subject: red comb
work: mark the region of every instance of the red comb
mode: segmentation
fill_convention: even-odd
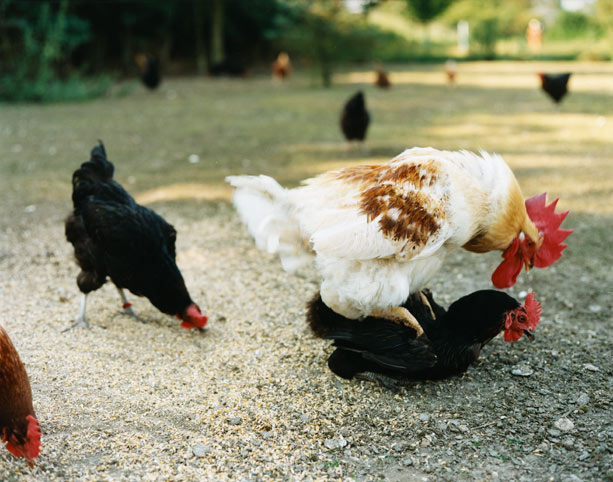
[[[542,304],[536,300],[534,296],[534,292],[530,292],[526,297],[525,301],[523,305],[526,311],[528,318],[528,323],[530,327],[530,330],[534,330],[539,322],[542,311]]]
[[[550,204],[546,206],[546,193],[531,197],[525,201],[526,208],[528,215],[538,229],[539,233],[543,235],[543,241],[541,246],[532,259],[534,267],[542,268],[550,266],[560,258],[563,250],[568,246],[562,242],[574,231],[567,229],[558,229],[570,211],[557,213],[554,211],[558,201],[558,197]]]

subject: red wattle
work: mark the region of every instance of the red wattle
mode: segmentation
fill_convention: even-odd
[[[505,330],[504,333],[504,340],[507,342],[517,341],[518,340],[522,337],[523,333],[522,331],[510,330]]]
[[[509,288],[515,284],[518,276],[522,269],[523,265],[523,261],[520,254],[518,252],[515,256],[504,259],[500,265],[496,269],[492,275],[491,280],[495,287],[499,289]]]

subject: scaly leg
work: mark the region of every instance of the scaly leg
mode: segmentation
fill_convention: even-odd
[[[142,322],[143,321],[135,312],[132,307],[132,305],[128,300],[123,289],[116,286],[122,301],[122,309],[123,307],[125,313],[136,318],[138,320]]]
[[[369,315],[373,317],[383,318],[402,325],[413,328],[417,332],[417,336],[423,335],[424,331],[423,329],[415,317],[404,307],[397,307],[395,308],[376,310]]]
[[[81,305],[79,313],[75,321],[67,328],[61,331],[64,332],[69,331],[77,326],[81,326],[89,329],[89,325],[87,321],[85,316],[86,308],[86,304],[87,294],[83,293],[81,300]]]

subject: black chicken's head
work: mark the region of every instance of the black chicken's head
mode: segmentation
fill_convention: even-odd
[[[458,332],[458,337],[466,338],[469,342],[479,343],[483,346],[502,331],[505,331],[505,341],[514,341],[519,339],[524,333],[533,338],[533,331],[537,324],[540,316],[540,304],[534,300],[533,294],[528,295],[525,305],[521,305],[518,301],[504,292],[493,290],[480,290],[463,297],[452,304],[449,308],[446,319],[453,324],[453,330]]]

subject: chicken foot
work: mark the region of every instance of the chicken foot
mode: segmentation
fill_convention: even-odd
[[[383,318],[402,325],[412,328],[417,332],[417,336],[423,335],[424,331],[416,318],[404,307],[395,307],[395,308],[376,310],[369,316]]]
[[[367,381],[377,383],[381,386],[394,392],[398,392],[400,388],[401,383],[397,380],[388,376],[371,372],[363,372],[355,374],[355,379],[360,380]]]
[[[89,324],[86,319],[85,315],[86,309],[86,304],[87,294],[84,293],[82,294],[80,310],[78,315],[74,322],[68,327],[62,331],[62,333],[66,332],[78,326],[81,326],[89,329]]]

